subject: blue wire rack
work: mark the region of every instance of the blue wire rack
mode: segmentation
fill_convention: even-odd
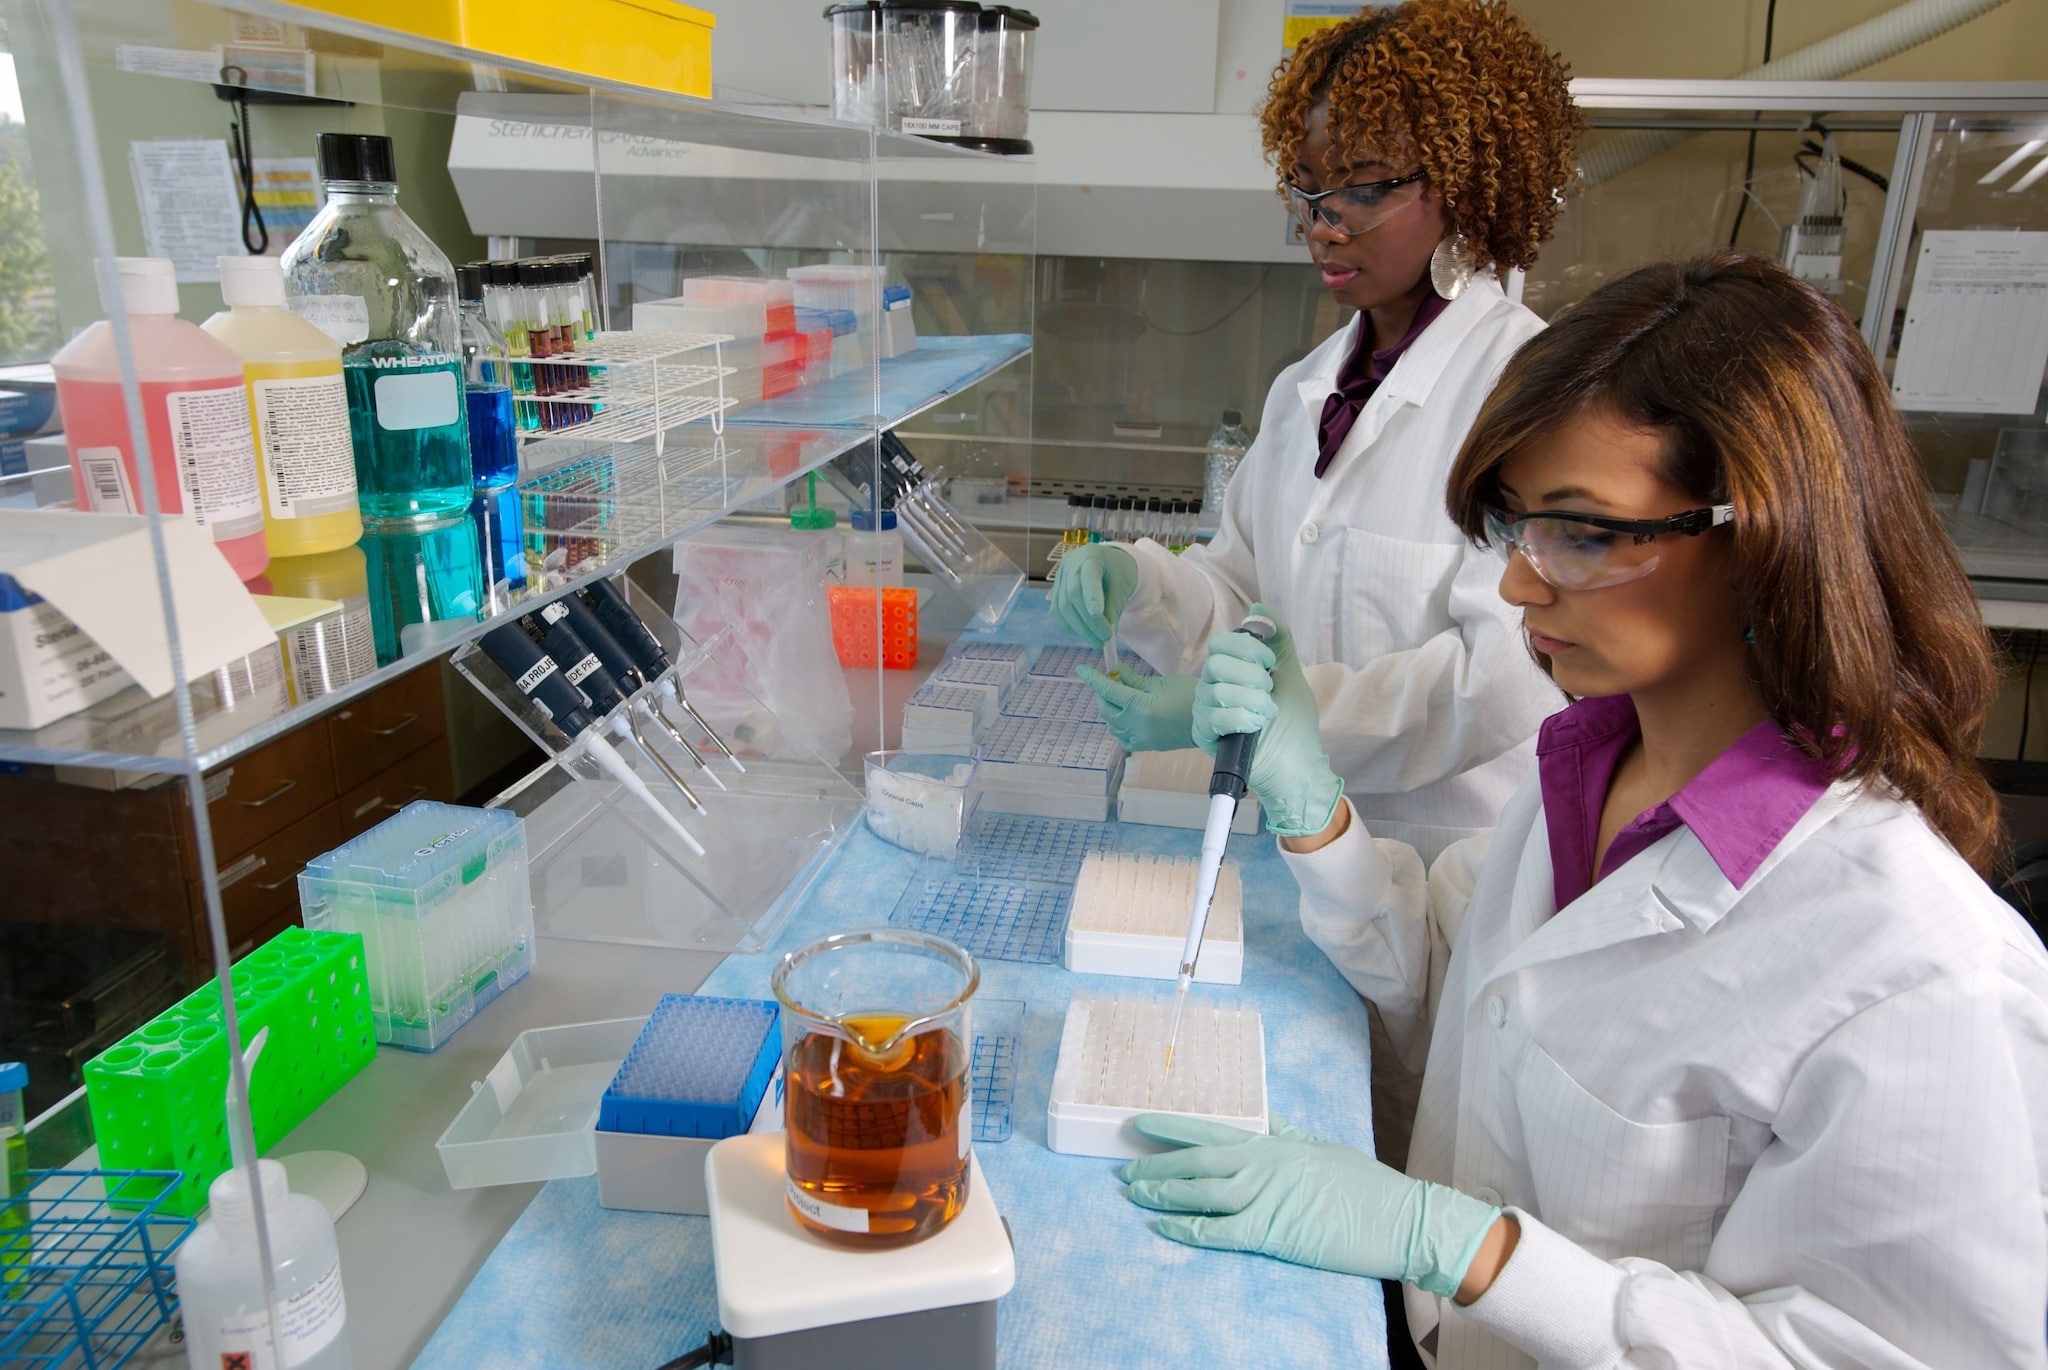
[[[0,1365],[45,1370],[110,1370],[123,1365],[169,1321],[176,1309],[170,1256],[194,1228],[192,1219],[157,1213],[158,1203],[185,1178],[176,1171],[55,1171],[30,1171],[26,1194],[0,1203]],[[109,1197],[122,1203],[118,1211],[108,1205]]]
[[[981,1144],[1006,1142],[1012,1132],[1012,1113],[1025,1012],[1022,1000],[976,1000],[973,1005],[974,1039],[970,1076],[975,1143]]]
[[[1056,882],[1070,886],[1078,878],[1083,861],[1089,854],[1106,853],[1115,849],[1117,828],[1113,821],[1091,822],[989,811],[978,805],[968,814],[957,849],[957,865],[961,874],[980,878]]]
[[[1073,645],[1043,646],[1029,670],[1029,675],[1035,677],[1072,677],[1076,666],[1085,665],[1100,670],[1103,659],[1101,648]],[[1127,648],[1120,651],[1123,673],[1147,676],[1159,674],[1151,667]]]
[[[973,879],[957,876],[949,863],[928,861],[907,887],[890,918],[890,923],[947,938],[981,958],[1032,964],[1056,964],[1061,958],[1063,937],[1072,900],[1072,886],[1032,881]]]

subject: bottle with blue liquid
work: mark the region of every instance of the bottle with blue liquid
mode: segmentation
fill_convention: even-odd
[[[518,491],[517,421],[514,410],[512,362],[508,342],[489,315],[485,300],[486,274],[482,263],[457,268],[465,399],[473,488],[470,516],[476,532],[486,609],[498,613],[526,583]]]

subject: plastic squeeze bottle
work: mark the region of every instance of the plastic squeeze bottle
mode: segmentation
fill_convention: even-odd
[[[270,1370],[353,1370],[346,1333],[346,1310],[333,1221],[318,1199],[290,1193],[283,1163],[266,1159],[258,1161],[278,1316],[277,1337],[272,1341],[245,1156],[236,1153],[232,1168],[214,1180],[209,1190],[210,1216],[176,1252],[175,1267],[189,1370],[216,1370],[235,1363]],[[251,1071],[268,1035],[261,1029],[244,1054]],[[236,1130],[230,1126],[231,1149],[239,1153]],[[228,1097],[231,1114],[236,1097],[231,1077]]]
[[[219,257],[222,295],[229,308],[208,318],[202,327],[241,357],[252,416],[269,551],[273,557],[313,555],[351,545],[362,535],[340,347],[324,331],[286,308],[285,283],[279,260],[262,256]]]
[[[205,529],[242,580],[251,580],[265,569],[267,553],[251,423],[240,358],[228,346],[178,316],[179,301],[172,262],[163,259],[118,258],[117,269],[134,352],[152,468],[163,513],[188,514]],[[57,352],[52,362],[80,509],[136,514],[144,510],[134,443],[128,427],[112,326],[102,319]]]

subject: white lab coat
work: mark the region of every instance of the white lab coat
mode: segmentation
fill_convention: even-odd
[[[1122,640],[1164,673],[1198,674],[1210,636],[1236,628],[1254,601],[1264,601],[1288,624],[1320,707],[1324,743],[1358,810],[1380,833],[1410,842],[1429,859],[1452,841],[1490,826],[1532,758],[1538,723],[1565,701],[1529,658],[1516,614],[1498,596],[1501,561],[1466,542],[1445,513],[1445,485],[1457,451],[1506,360],[1543,325],[1483,273],[1418,336],[1370,398],[1323,479],[1314,476],[1320,415],[1356,334],[1349,324],[1280,376],[1269,390],[1259,434],[1230,487],[1213,541],[1179,556],[1150,541],[1137,543],[1138,586],[1118,625]]]
[[[1453,846],[1425,876],[1414,851],[1354,829],[1317,853],[1286,858],[1300,883],[1303,926],[1355,986],[1377,1004],[1407,1066],[1426,1065],[1408,1172],[1511,1207],[1522,1222],[1519,1246],[1492,1288],[1468,1309],[1408,1289],[1414,1335],[1439,1327],[1438,1367],[2041,1367],[2048,1364],[2048,959],[2032,933],[1907,804],[1840,783],[1830,789],[1737,890],[1686,827],[1665,835],[1558,913],[1538,783],[1532,770],[1491,835]]]

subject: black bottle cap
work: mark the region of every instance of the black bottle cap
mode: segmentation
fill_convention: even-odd
[[[1158,513],[1162,511],[1162,501],[1155,497],[1147,499],[1146,508],[1148,512]]]
[[[517,266],[515,262],[500,260],[493,260],[482,263],[484,285],[489,286],[509,286],[518,284]]]
[[[481,264],[466,264],[456,268],[456,277],[458,298],[464,302],[481,302],[483,298],[484,280],[484,270]]]
[[[384,135],[321,133],[316,140],[318,163],[322,181],[348,181],[396,184],[392,140]]]
[[[1011,28],[1035,30],[1041,26],[1041,21],[1030,12],[1013,6],[996,5],[982,7],[980,25],[981,29],[995,29],[1006,24]]]
[[[1242,424],[1243,418],[1241,411],[1237,409],[1232,408],[1222,411],[1222,423],[1231,426],[1237,426]]]
[[[542,287],[549,283],[547,274],[548,264],[540,260],[526,259],[516,263],[517,278],[519,285],[531,287]]]

